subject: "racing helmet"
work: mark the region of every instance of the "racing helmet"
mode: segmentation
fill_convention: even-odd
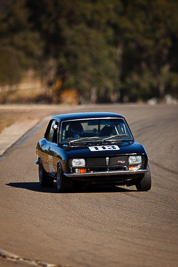
[[[83,128],[80,122],[76,121],[75,122],[71,122],[68,129],[68,136],[71,137],[80,137],[83,133]]]

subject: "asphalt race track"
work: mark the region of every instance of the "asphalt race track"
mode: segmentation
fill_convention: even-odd
[[[148,152],[152,177],[152,189],[148,192],[138,192],[135,187],[111,187],[101,186],[86,188],[79,192],[64,194],[57,193],[55,188],[40,189],[38,182],[37,167],[34,162],[36,158],[35,148],[38,140],[43,136],[46,123],[9,149],[0,160],[0,249],[23,257],[30,261],[37,260],[61,266],[79,267],[84,266],[100,267],[125,266],[178,266],[178,106],[166,105],[151,106],[147,105],[100,105],[81,107],[80,111],[108,111],[120,113],[125,116],[130,126],[136,141],[142,143]],[[0,266],[25,266],[25,262],[20,265],[5,258],[0,257]],[[71,112],[75,112],[75,108],[71,108]]]

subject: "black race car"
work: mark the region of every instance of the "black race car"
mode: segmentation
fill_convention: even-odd
[[[83,184],[98,184],[135,185],[138,191],[149,191],[151,187],[151,175],[148,163],[148,157],[144,147],[140,144],[135,142],[130,129],[124,117],[118,114],[102,112],[91,112],[87,113],[75,113],[53,116],[49,123],[43,139],[38,142],[36,150],[38,158],[36,162],[39,166],[39,181],[42,186],[52,186],[55,179],[57,182],[57,190],[60,192],[70,192],[74,190],[75,186]]]

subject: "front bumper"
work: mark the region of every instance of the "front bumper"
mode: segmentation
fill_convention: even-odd
[[[65,176],[69,178],[92,177],[109,176],[130,176],[134,175],[134,176],[138,174],[138,175],[143,174],[149,171],[148,167],[147,169],[141,169],[134,171],[125,170],[119,171],[110,171],[98,172],[94,172],[78,173],[64,173]]]

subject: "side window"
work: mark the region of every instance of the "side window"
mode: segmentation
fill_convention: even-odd
[[[48,140],[49,138],[49,133],[51,126],[52,121],[50,121],[47,127],[44,137]]]
[[[48,126],[45,136],[46,139],[51,142],[57,143],[57,128],[56,126],[56,130],[54,126],[58,124],[57,123],[56,120],[53,120],[53,122],[52,120]]]

